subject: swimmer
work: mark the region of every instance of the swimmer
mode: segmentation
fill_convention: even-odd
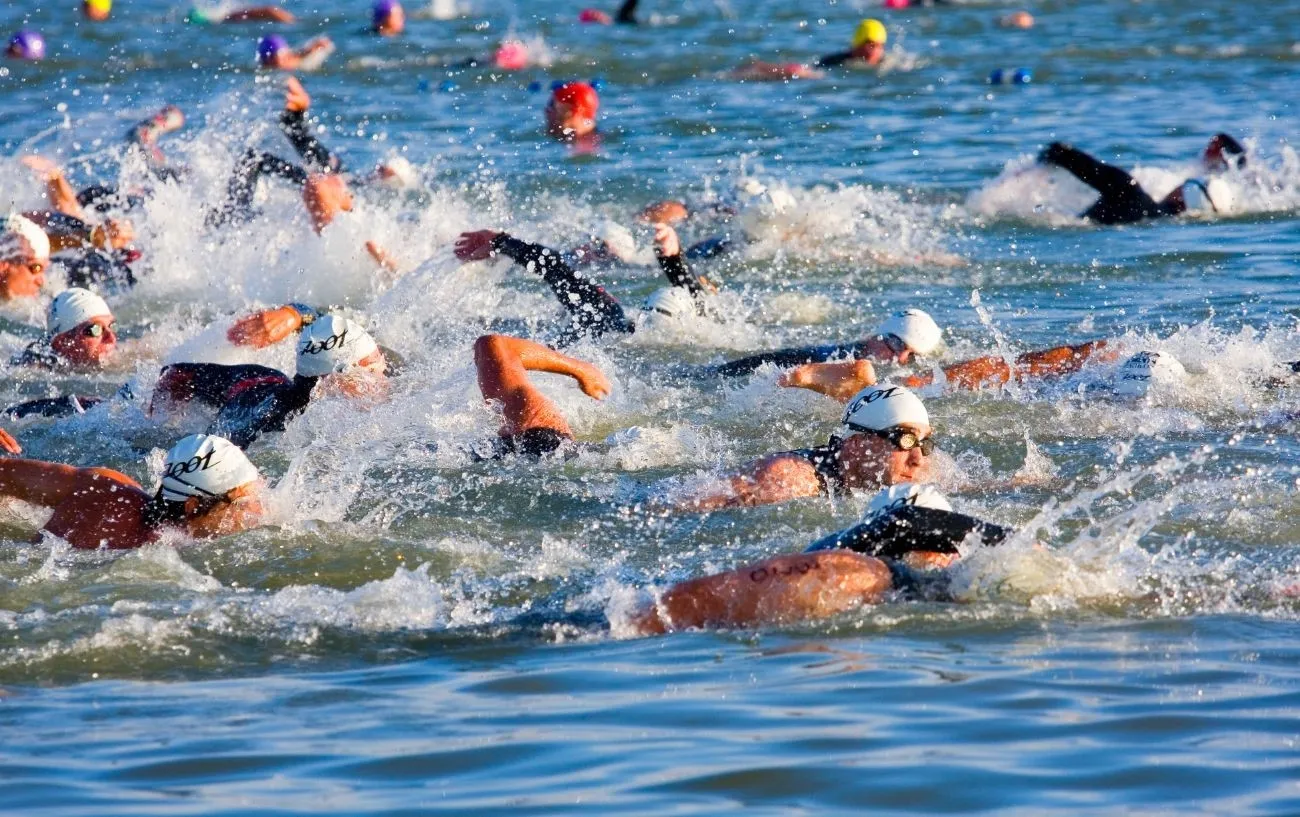
[[[599,108],[599,96],[590,84],[583,82],[566,82],[555,88],[545,109],[546,132],[553,138],[570,142],[593,136],[596,131],[596,118]]]
[[[820,69],[844,66],[859,67],[878,67],[884,59],[888,32],[882,22],[875,19],[862,19],[852,37],[850,49],[821,57],[810,66],[794,63],[777,64],[754,60],[741,66],[729,75],[731,79],[748,80],[774,80],[811,79],[823,77],[824,73]]]
[[[292,71],[298,70],[309,71],[318,69],[334,50],[334,45],[328,37],[322,36],[313,39],[299,49],[293,49],[285,39],[278,35],[268,35],[261,38],[257,48],[258,63],[260,67],[270,69]]]
[[[998,22],[1001,27],[1006,28],[1029,29],[1033,27],[1035,22],[1034,17],[1028,11],[1020,10],[1001,17]]]
[[[83,16],[92,21],[97,22],[101,22],[107,20],[110,16],[112,5],[112,0],[84,0],[82,7]]]
[[[1039,154],[1038,162],[1044,165],[1062,168],[1102,195],[1080,217],[1105,225],[1126,224],[1149,219],[1180,215],[1184,213],[1214,213],[1222,215],[1231,212],[1234,202],[1231,190],[1219,180],[1188,179],[1157,203],[1128,173],[1117,167],[1106,164],[1067,144],[1054,142]],[[1232,167],[1243,168],[1246,162],[1244,147],[1229,135],[1220,133],[1211,140],[1200,158],[1206,172],[1219,173]]]
[[[480,336],[473,347],[478,383],[485,401],[499,403],[503,413],[503,423],[498,435],[495,455],[522,454],[536,458],[558,450],[573,442],[573,433],[557,406],[528,380],[528,371],[539,371],[565,375],[574,379],[585,394],[596,400],[602,400],[611,393],[611,384],[602,372],[592,364],[566,356],[548,347],[525,339],[496,334]]]
[[[24,29],[15,33],[9,41],[5,53],[7,58],[34,61],[38,61],[44,59],[46,55],[46,44],[42,35],[37,31],[30,29]]]
[[[186,22],[199,25],[245,23],[250,22],[265,22],[289,24],[295,23],[296,19],[291,13],[280,7],[272,5],[242,7],[227,11],[224,7],[212,8],[193,7],[187,14]]]
[[[644,635],[687,629],[711,627],[748,627],[826,618],[880,602],[896,593],[936,600],[950,600],[942,575],[935,570],[956,560],[960,546],[969,540],[987,546],[998,545],[1012,533],[1009,529],[954,512],[945,498],[928,486],[901,484],[885,489],[873,499],[862,523],[816,542],[803,553],[782,555],[731,571],[682,582],[671,587],[635,615],[633,626]]]
[[[457,239],[454,250],[457,258],[464,262],[490,259],[501,253],[531,272],[539,273],[551,289],[559,302],[570,313],[570,321],[555,342],[562,348],[584,338],[597,338],[608,333],[633,333],[636,326],[627,316],[619,302],[602,287],[576,272],[562,254],[544,246],[523,241],[499,231],[480,230],[463,233]],[[681,255],[680,242],[670,226],[656,226],[656,257],[672,288],[682,287],[694,299],[702,298],[711,284],[692,275]]]
[[[102,467],[81,468],[36,460],[0,459],[0,495],[54,510],[41,529],[80,549],[130,549],[149,544],[169,530],[202,540],[232,534],[258,525],[263,514],[261,496],[263,483],[257,469],[240,450],[223,438],[194,434],[179,441],[166,455],[161,485],[152,496],[131,478],[117,471]]]
[[[624,0],[615,15],[612,19],[609,14],[598,9],[586,8],[580,11],[578,19],[583,23],[591,23],[603,25],[619,24],[634,25],[638,24],[635,14],[639,0]]]
[[[405,15],[404,10],[398,0],[376,0],[372,8],[372,23],[370,31],[380,36],[389,37],[397,36],[403,32],[405,25]]]
[[[52,300],[47,315],[46,336],[28,346],[22,353],[11,360],[10,365],[57,369],[97,370],[103,367],[117,353],[116,321],[106,302],[97,295],[85,289],[72,288],[62,292]]]
[[[162,369],[149,411],[197,402],[219,411],[210,428],[244,449],[267,431],[282,431],[286,423],[304,411],[311,400],[332,393],[367,401],[382,399],[387,395],[387,359],[371,336],[353,321],[297,304],[260,312],[237,321],[227,335],[232,341],[251,346],[268,345],[292,334],[294,326],[302,327],[298,337],[297,368],[293,378],[265,366],[178,362]]]
[[[11,213],[0,225],[0,301],[37,297],[45,282],[44,274],[50,262],[50,242],[44,231],[30,220],[16,213]]]
[[[906,365],[918,357],[927,357],[937,353],[943,344],[942,332],[929,314],[922,310],[913,308],[896,312],[878,327],[873,335],[854,343],[780,349],[761,353],[722,364],[714,369],[715,374],[726,376],[748,375],[768,363],[784,368],[826,361],[836,357],[846,357],[871,361],[878,364]]]
[[[922,482],[928,480],[934,437],[927,411],[919,398],[905,387],[879,383],[863,389],[847,403],[840,428],[824,446],[778,453],[753,463],[739,473],[727,477],[721,488],[711,488],[674,503],[680,511],[705,511],[733,507],[748,507],[779,503],[799,498],[876,489],[904,482]]]

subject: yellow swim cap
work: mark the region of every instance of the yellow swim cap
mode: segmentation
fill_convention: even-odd
[[[85,6],[91,9],[105,14],[111,11],[112,0],[84,0]]]
[[[883,45],[887,40],[887,32],[885,27],[878,19],[871,18],[862,20],[854,33],[852,40],[852,47],[857,48],[867,43],[871,43]]]

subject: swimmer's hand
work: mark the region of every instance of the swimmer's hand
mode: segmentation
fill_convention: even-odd
[[[663,200],[646,206],[637,217],[640,222],[656,224],[660,223],[675,224],[685,220],[690,213],[683,202],[675,200]]]
[[[384,270],[390,273],[394,273],[399,271],[400,265],[394,256],[384,247],[373,240],[366,242],[365,246],[372,259]]]
[[[0,428],[0,450],[13,455],[20,455],[22,452],[22,448],[16,439],[8,432]]]
[[[292,112],[306,112],[310,107],[311,99],[304,87],[296,77],[291,76],[286,79],[285,109]]]
[[[586,362],[575,360],[573,370],[570,374],[577,382],[582,391],[588,396],[596,400],[603,400],[611,393],[612,389],[611,383],[601,370],[594,365]]]
[[[62,178],[63,172],[56,163],[45,157],[33,154],[22,157],[22,164],[40,176],[42,180],[46,182]]]
[[[313,228],[319,235],[339,212],[350,212],[353,208],[353,200],[345,182],[340,176],[328,174],[312,174],[303,187],[303,201],[313,221]]]
[[[656,251],[660,256],[669,257],[680,255],[681,247],[679,238],[675,230],[668,223],[660,222],[654,224]]]
[[[784,373],[778,379],[778,386],[809,389],[841,402],[846,403],[862,390],[877,383],[877,377],[872,362],[865,360],[856,360],[838,363],[816,363],[799,366]]]
[[[490,230],[479,230],[462,233],[455,242],[454,251],[457,258],[463,262],[475,261],[487,259],[493,255],[492,242],[503,233]]]
[[[233,344],[239,346],[250,346],[254,348],[265,348],[285,339],[302,328],[302,316],[293,306],[283,306],[275,309],[262,310],[237,320],[227,331],[227,339]]]

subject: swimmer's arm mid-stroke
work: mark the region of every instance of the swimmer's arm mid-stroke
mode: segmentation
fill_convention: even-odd
[[[1016,356],[1013,364],[1009,364],[1003,357],[991,356],[977,358],[942,367],[945,382],[949,387],[973,390],[1005,384],[1013,379],[1018,382],[1028,379],[1060,376],[1076,372],[1086,363],[1093,360],[1102,361],[1114,360],[1118,353],[1103,339],[1080,344],[1060,346],[1051,349],[1027,352]],[[903,384],[913,389],[929,385],[935,380],[934,372],[925,372],[910,376],[903,380]]]
[[[846,404],[862,390],[877,383],[877,377],[873,364],[865,359],[844,362],[803,364],[785,372],[778,378],[777,384],[783,387],[808,389]]]
[[[340,172],[344,169],[341,160],[312,133],[306,115],[311,103],[311,98],[298,79],[291,76],[286,79],[285,106],[280,118],[280,128],[308,167],[313,170],[333,172]]]
[[[39,155],[27,155],[21,160],[24,165],[42,177],[46,185],[46,193],[51,207],[58,212],[84,220],[84,216],[75,191],[69,183],[61,170],[53,161]]]
[[[0,496],[9,497],[40,506],[53,507],[69,498],[77,488],[82,470],[69,465],[24,459],[0,459]]]
[[[823,489],[815,468],[805,459],[787,454],[777,454],[757,461],[743,471],[723,477],[721,481],[684,499],[677,500],[672,504],[676,510],[686,512],[704,512],[728,508],[751,507],[780,503],[794,499],[819,495]]]
[[[672,286],[687,289],[693,297],[708,293],[715,294],[718,290],[717,286],[701,276],[698,277],[692,274],[682,254],[680,240],[675,230],[666,223],[655,223],[656,258],[662,271]]]
[[[311,323],[323,314],[322,310],[302,304],[287,304],[283,306],[259,311],[237,319],[227,331],[227,339],[234,345],[264,348],[281,342]]]
[[[732,571],[683,582],[670,588],[651,606],[635,617],[634,625],[642,634],[659,634],[675,630],[710,627],[747,627],[813,618],[824,618],[879,601],[892,584],[890,568],[881,560],[847,551],[826,551],[817,553],[779,556]]]

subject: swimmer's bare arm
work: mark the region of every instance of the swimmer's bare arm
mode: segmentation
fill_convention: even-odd
[[[729,78],[742,80],[777,81],[804,78],[809,79],[820,78],[824,76],[822,72],[805,65],[791,63],[777,64],[756,60],[752,60],[731,71]]]
[[[891,586],[891,575],[887,566],[878,559],[847,551],[838,550],[807,554],[782,555],[732,571],[683,582],[670,588],[654,604],[636,617],[633,625],[644,634],[658,634],[673,630],[707,627],[743,627],[830,616],[878,601]]]
[[[725,477],[722,484],[676,502],[677,510],[688,512],[701,512],[734,507],[753,507],[778,503],[804,497],[815,496],[821,493],[821,484],[813,467],[804,458],[788,455],[774,455],[758,461],[744,471]]]
[[[1001,357],[989,356],[960,362],[942,368],[946,382],[950,387],[973,390],[1005,384],[1013,378],[1018,381],[1025,379],[1065,375],[1077,371],[1090,360],[1113,360],[1118,352],[1108,346],[1104,339],[1085,343],[1023,353],[1017,356],[1013,366]],[[932,371],[909,376],[903,383],[910,388],[918,388],[931,384],[935,378]]]
[[[82,469],[63,464],[23,459],[0,459],[0,495],[47,507],[56,506],[71,496],[77,488]]]
[[[844,362],[803,364],[782,374],[777,381],[779,386],[808,389],[832,398],[842,403],[846,403],[862,390],[877,383],[877,377],[872,363],[865,359]]]
[[[22,163],[43,178],[46,185],[47,197],[52,208],[57,211],[84,220],[83,213],[74,191],[61,170],[53,161],[39,155],[30,155],[22,158]]]
[[[279,343],[312,322],[321,313],[317,310],[298,304],[291,304],[280,307],[259,311],[236,320],[227,331],[227,339],[234,345],[264,348]]]
[[[15,455],[20,455],[22,451],[20,444],[8,431],[0,428],[0,450]]]
[[[277,6],[258,6],[241,8],[229,13],[222,19],[223,23],[260,22],[275,22],[289,24],[295,23],[296,19],[290,12]]]

